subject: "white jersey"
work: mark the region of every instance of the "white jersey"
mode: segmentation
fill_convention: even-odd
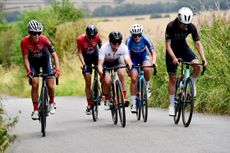
[[[126,59],[130,58],[129,55],[128,47],[124,44],[121,44],[118,48],[116,52],[113,52],[111,46],[109,42],[106,42],[106,43],[102,45],[99,51],[99,59],[104,59],[104,61],[108,61],[111,62],[116,60],[123,56],[124,59]]]

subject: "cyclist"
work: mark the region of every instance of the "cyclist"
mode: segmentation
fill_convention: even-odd
[[[102,45],[102,42],[100,36],[98,35],[98,31],[95,25],[88,25],[86,28],[86,33],[79,36],[78,35],[77,42],[77,52],[79,57],[82,64],[82,72],[84,76],[86,87],[85,85],[85,90],[88,106],[87,104],[86,113],[88,115],[92,114],[91,113],[92,100],[91,91],[91,79],[92,69],[86,66],[91,66],[92,64],[97,65],[98,59],[98,47],[99,49]]]
[[[39,93],[38,95],[39,87],[39,80],[37,76],[35,75],[39,73],[41,67],[44,73],[51,75],[54,73],[53,70],[52,62],[51,61],[51,56],[53,59],[55,64],[56,72],[56,77],[60,77],[60,73],[59,60],[57,54],[55,51],[54,47],[48,38],[44,35],[42,35],[43,30],[43,26],[40,22],[35,20],[31,20],[28,24],[28,33],[30,34],[21,39],[21,48],[23,57],[24,65],[27,71],[27,76],[32,79],[32,86],[31,95],[34,109],[31,116],[33,120],[38,119],[38,103]],[[51,77],[47,79],[47,86],[49,91],[50,105],[51,105],[50,109],[50,113],[53,114],[55,113],[54,91],[54,81],[53,77]]]
[[[177,67],[179,63],[177,58],[181,58],[185,61],[195,63],[199,63],[199,62],[196,56],[192,50],[191,50],[186,41],[186,37],[190,34],[191,34],[197,50],[205,66],[208,64],[203,50],[197,30],[194,24],[192,24],[193,14],[193,13],[190,8],[186,7],[182,7],[178,12],[178,16],[175,20],[170,22],[167,26],[165,35],[166,43],[166,61],[167,69],[169,77],[168,89],[169,95],[170,104],[169,107],[169,113],[170,117],[175,115],[174,105],[175,91],[176,75]],[[197,65],[193,65],[193,70],[191,78],[192,82],[194,86],[194,97],[196,94],[196,88],[195,83],[199,74],[201,68]]]
[[[120,32],[116,31],[112,31],[109,35],[109,41],[102,45],[99,52],[98,69],[102,84],[103,93],[105,97],[105,104],[104,108],[105,110],[109,110],[110,109],[110,105],[109,98],[110,100],[111,81],[111,77],[109,73],[107,72],[106,71],[103,75],[103,67],[109,68],[112,67],[122,64],[121,57],[125,58],[124,59],[124,62],[129,65],[130,69],[132,65],[131,60],[129,55],[127,46],[126,45],[122,43],[122,35]],[[125,69],[118,69],[118,75],[123,87],[123,91],[125,102],[125,104],[126,108],[129,104],[128,100],[127,102],[126,99],[126,88],[125,73]]]
[[[126,43],[128,47],[132,62],[134,66],[137,66],[139,64],[145,66],[151,66],[151,64],[154,64],[156,67],[156,60],[157,56],[152,44],[150,40],[147,36],[143,34],[143,26],[140,24],[135,24],[130,27],[130,31],[131,35],[127,38]],[[131,103],[132,101],[131,108],[130,106],[132,112],[136,112],[136,99],[137,87],[138,73],[136,68],[133,68],[130,74],[131,80],[130,88],[131,94]],[[150,91],[150,81],[151,73],[150,68],[144,68],[144,75],[146,80],[147,94],[148,98],[149,98],[151,94]],[[149,57],[149,53],[151,54],[151,58]]]

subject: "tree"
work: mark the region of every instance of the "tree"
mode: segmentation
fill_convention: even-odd
[[[6,20],[5,19],[4,6],[2,1],[0,1],[0,23],[2,23]]]

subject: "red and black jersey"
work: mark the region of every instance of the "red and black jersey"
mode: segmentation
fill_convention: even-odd
[[[83,34],[79,36],[76,41],[77,41],[77,46],[78,50],[81,50],[82,52],[82,54],[93,54],[98,51],[98,47],[100,48],[102,44],[102,42],[100,36],[98,34],[93,38],[90,40],[86,37],[86,34]]]
[[[21,42],[21,46],[22,54],[25,55],[30,55],[28,56],[37,58],[41,57],[46,53],[44,52],[48,52],[53,53],[55,50],[52,44],[49,39],[45,36],[44,35],[40,35],[39,38],[38,42],[34,43],[31,42],[30,37],[29,35],[28,35],[23,38],[22,38]]]

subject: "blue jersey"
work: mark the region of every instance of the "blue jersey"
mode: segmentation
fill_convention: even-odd
[[[129,36],[126,41],[126,46],[127,44],[130,53],[131,59],[134,65],[138,64],[142,64],[145,60],[149,60],[148,51],[148,49],[151,53],[154,49],[154,48],[150,40],[147,36],[143,35],[142,36],[140,42],[137,43],[132,36]]]

